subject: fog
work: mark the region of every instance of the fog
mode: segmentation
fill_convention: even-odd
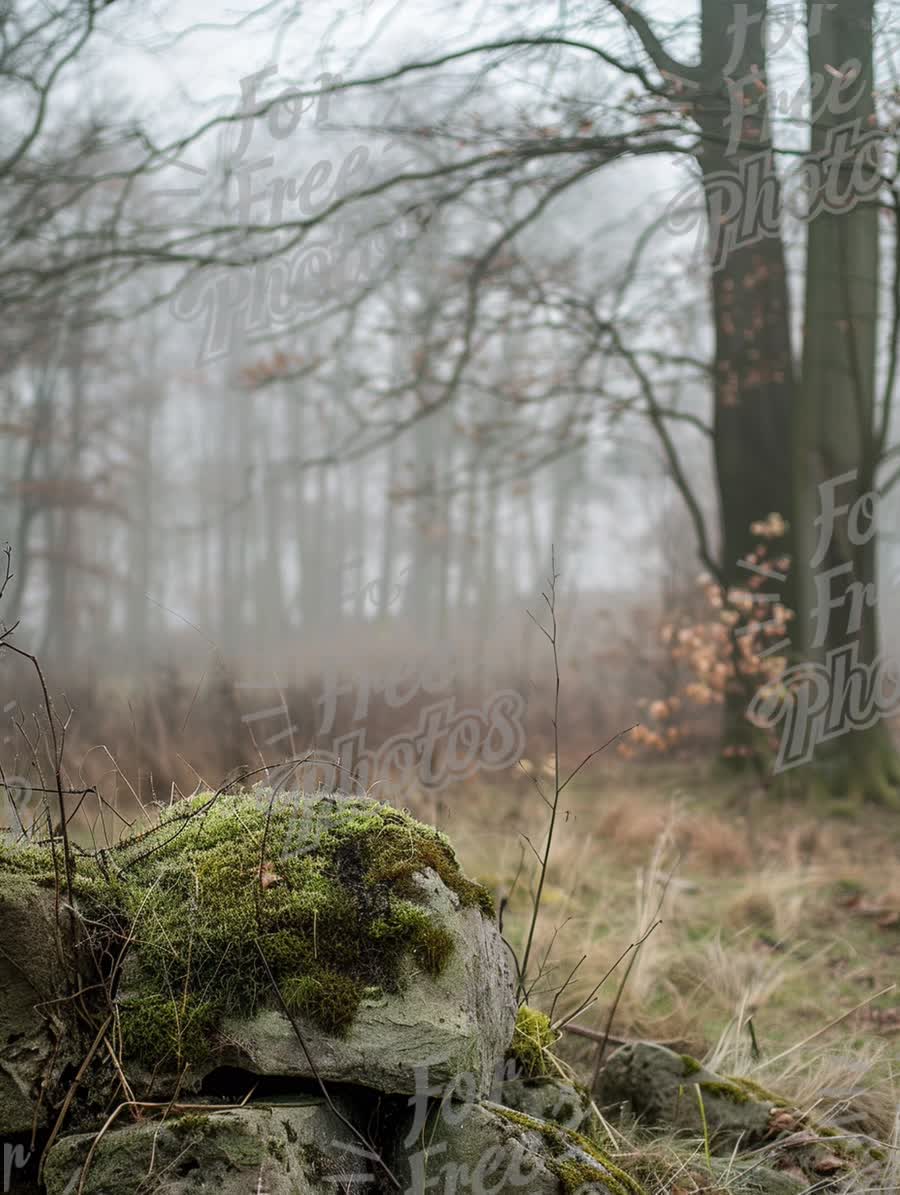
[[[227,688],[238,757],[282,733],[257,715],[270,707],[312,742],[329,674],[384,698],[386,662],[444,660],[446,686],[481,702],[510,685],[532,698],[547,684],[534,614],[555,568],[566,667],[578,674],[579,734],[632,723],[665,687],[666,655],[657,626],[698,614],[706,555],[724,553],[708,385],[714,348],[702,192],[685,130],[655,132],[662,118],[639,99],[638,42],[613,11],[466,4],[245,7],[107,4],[81,46],[75,4],[43,51],[64,57],[50,85],[31,137],[35,95],[9,74],[5,144],[11,154],[4,382],[0,398],[0,528],[12,551],[3,617],[75,706],[73,728],[83,749],[149,735],[132,724],[134,709],[162,708],[166,736],[206,710],[213,725]],[[770,73],[780,96],[802,85],[802,43],[784,16]],[[699,52],[693,5],[646,7],[679,54]],[[803,228],[785,214],[794,339],[802,333]],[[893,644],[895,560],[887,516],[880,543],[883,634]],[[786,154],[803,139],[782,104],[776,134]],[[7,715],[20,718],[20,693],[5,690]],[[283,693],[294,686],[308,708],[294,712]],[[39,11],[23,6],[16,16],[23,30]],[[514,171],[503,164],[544,140]],[[501,48],[463,54],[480,41]],[[588,154],[569,141],[596,139]]]

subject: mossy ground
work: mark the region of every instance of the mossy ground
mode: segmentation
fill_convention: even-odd
[[[293,794],[273,799],[266,789],[231,795],[202,794],[171,807],[154,824],[104,852],[79,854],[75,861],[75,893],[96,938],[108,938],[108,950],[129,939],[131,960],[128,988],[116,1005],[125,1054],[156,1068],[200,1062],[223,1016],[249,1014],[277,1000],[271,977],[288,1007],[336,1035],[347,1031],[367,990],[401,991],[413,968],[439,975],[453,954],[453,937],[424,907],[416,876],[431,868],[464,905],[493,916],[492,895],[463,875],[447,838],[403,812],[369,800]],[[0,873],[22,872],[53,885],[58,872],[48,846],[0,850]]]

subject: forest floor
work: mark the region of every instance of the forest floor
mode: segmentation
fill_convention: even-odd
[[[532,990],[531,1003],[559,1017],[577,1008],[623,951],[657,920],[661,922],[639,949],[618,1001],[611,1031],[617,1039],[652,1039],[698,1057],[725,1074],[746,1075],[850,1126],[853,1117],[886,1140],[892,1136],[900,1102],[900,825],[896,816],[865,807],[854,820],[778,801],[739,780],[724,779],[702,764],[625,765],[606,756],[584,771],[563,793],[530,970],[533,981],[549,947],[549,958]],[[508,898],[503,932],[521,959],[532,903],[527,874],[534,876],[550,811],[524,774],[511,786],[492,788],[481,777],[448,794],[433,818],[450,834],[468,871]],[[627,958],[601,987],[594,1002],[571,1023],[602,1033],[629,963]],[[597,1044],[568,1032],[558,1048],[584,1081],[591,1074]],[[564,991],[556,994],[582,956],[587,956]],[[553,761],[535,762],[536,775]]]

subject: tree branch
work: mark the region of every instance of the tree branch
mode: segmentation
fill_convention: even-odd
[[[663,76],[695,84],[699,83],[702,77],[700,68],[680,62],[669,54],[645,17],[630,3],[625,0],[607,0],[623,17],[629,26],[637,35],[645,51],[653,63]]]

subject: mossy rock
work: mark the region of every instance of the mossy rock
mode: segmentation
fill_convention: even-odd
[[[717,1075],[692,1058],[651,1043],[636,1043],[619,1048],[610,1058],[601,1076],[598,1098],[601,1113],[608,1117],[621,1110],[646,1126],[684,1133],[693,1141],[707,1141],[712,1154],[727,1155],[735,1192],[779,1193],[796,1189],[796,1175],[804,1175],[816,1190],[846,1190],[848,1180],[857,1183],[852,1189],[878,1189],[883,1163],[873,1155],[868,1139],[839,1133],[793,1108],[790,1101],[747,1078]],[[780,1169],[771,1172],[751,1166],[745,1173],[731,1166],[733,1150],[771,1149]]]
[[[115,1029],[120,1054],[137,1093],[166,1095],[179,1074],[181,1091],[195,1091],[205,1074],[222,1065],[238,1066],[256,1074],[326,1078],[401,1093],[415,1090],[415,1068],[430,1064],[437,1079],[470,1070],[484,1093],[513,1033],[515,1005],[506,949],[496,928],[491,894],[463,874],[448,838],[404,812],[370,799],[341,794],[278,794],[260,788],[231,795],[201,794],[167,809],[157,822],[107,850],[75,858],[75,900],[92,929],[94,954],[115,960],[128,947],[116,984]],[[14,854],[0,849],[0,880],[53,888],[58,870],[48,851],[35,848]]]
[[[78,976],[68,911],[61,911],[58,932],[56,893],[25,874],[13,874],[0,869],[0,1139],[31,1131],[33,1123],[43,1126],[62,1094],[60,1087],[63,1074],[79,1063],[84,1043],[67,998],[67,980]]]
[[[599,1119],[593,1109],[590,1095],[585,1088],[552,1076],[541,1076],[532,1078],[520,1077],[506,1080],[497,1091],[496,1100],[505,1107],[583,1134],[592,1135],[597,1129]]]
[[[250,1017],[234,1016],[224,1020],[215,1064],[237,1065],[258,1074],[315,1078],[306,1052],[313,1058],[316,1072],[322,1079],[355,1084],[397,1094],[414,1093],[425,1071],[431,1084],[450,1084],[461,1074],[471,1075],[478,1094],[488,1093],[512,1033],[516,1006],[505,950],[495,925],[478,909],[464,907],[436,874],[428,870],[416,878],[413,888],[423,910],[443,926],[454,948],[438,974],[408,959],[396,989],[363,992],[351,1024],[337,1035],[298,1012],[295,1018],[306,1048],[301,1045],[293,1025],[277,1008],[267,1008]]]
[[[467,1103],[453,1102],[434,1103],[419,1129],[412,1118],[392,1163],[403,1190],[420,1192],[429,1189],[440,1192],[457,1190],[490,1191],[492,1195],[520,1195],[524,1188],[531,1195],[572,1195],[576,1192],[615,1195],[645,1195],[643,1186],[586,1137],[537,1118],[488,1101]]]
[[[694,1059],[651,1043],[633,1043],[620,1048],[611,1055],[599,1079],[598,1102],[604,1115],[623,1110],[646,1125],[684,1130],[694,1136],[708,1137],[712,1150],[730,1151],[739,1139],[742,1148],[748,1148],[771,1137],[773,1111],[788,1104],[761,1096],[749,1085],[710,1072]]]
[[[113,1128],[97,1140],[95,1133],[63,1137],[48,1153],[44,1173],[47,1195],[60,1195],[75,1190],[87,1162],[83,1195],[193,1195],[214,1190],[218,1195],[243,1195],[260,1190],[272,1195],[332,1195],[335,1190],[362,1191],[366,1161],[340,1145],[351,1137],[348,1128],[321,1099],[308,1098],[304,1106],[247,1107],[211,1113],[192,1113]],[[88,1156],[95,1139],[98,1143],[90,1160]]]

